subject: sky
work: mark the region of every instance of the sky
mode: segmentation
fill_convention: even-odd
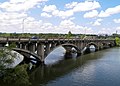
[[[0,32],[5,33],[56,33],[65,34],[71,31],[71,33],[76,34],[111,34],[116,33],[116,32],[120,34],[120,0],[0,0]]]

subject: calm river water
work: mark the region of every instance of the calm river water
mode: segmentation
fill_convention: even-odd
[[[60,60],[53,64],[48,64],[45,66],[38,67],[38,68],[33,71],[30,75],[31,79],[30,79],[33,86],[120,86],[120,48],[110,48],[112,49],[108,49],[92,53],[80,56],[80,57],[69,59],[65,59],[61,57],[63,56],[59,56]],[[52,58],[58,58],[57,56],[53,55],[52,56]],[[51,56],[50,57],[47,58],[50,58]]]

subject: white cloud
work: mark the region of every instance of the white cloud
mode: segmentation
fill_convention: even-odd
[[[94,2],[88,1],[84,1],[86,2],[78,3],[73,9],[74,13],[75,12],[88,11],[96,9],[101,7],[99,3],[100,2],[92,1]]]
[[[23,13],[19,14],[20,13],[12,13],[14,12],[10,13],[4,12],[2,13],[0,13],[0,26],[9,25],[15,25],[20,23],[21,22],[23,21],[21,20],[25,18],[28,17],[28,15]]]
[[[45,8],[44,6],[43,11],[48,12],[53,12],[58,8],[54,5],[48,5],[50,6],[45,5]]]
[[[8,17],[6,21],[3,17],[3,19],[0,19],[0,27],[3,29],[0,29],[0,32],[6,32],[6,31],[11,33],[15,32],[19,33],[17,32],[22,33],[22,32],[29,33],[68,33],[68,31],[71,31],[73,33],[77,33],[79,34],[84,32],[85,31],[85,27],[78,25],[76,25],[72,20],[75,18],[69,18],[68,20],[64,20],[60,22],[61,23],[56,26],[48,22],[44,22],[41,20],[38,21],[34,18],[27,15],[27,16],[22,15],[24,16],[19,15],[21,16],[17,15],[20,16],[15,18],[17,19],[12,18],[14,19],[9,19]],[[93,32],[91,28],[87,28],[86,26],[86,29],[87,33],[91,33]],[[23,26],[24,24],[24,28],[23,30]],[[24,18],[24,23],[23,21]]]
[[[10,0],[10,3],[22,3],[26,1],[27,0]]]
[[[84,14],[84,18],[93,18],[98,16],[98,11],[97,10],[93,10]]]
[[[99,17],[106,17],[110,16],[110,14],[103,11],[102,10],[98,16]]]
[[[30,22],[31,21],[35,21],[35,18],[31,17],[27,17],[26,19]],[[25,19],[25,18],[24,17],[24,19]]]
[[[45,2],[43,1],[48,1],[46,0],[22,0],[24,1],[20,0],[22,1],[18,0],[12,0],[9,2],[0,3],[0,8],[1,8],[7,11],[12,12],[26,11],[27,11],[32,8],[39,4],[40,3]]]
[[[63,10],[65,11],[61,10],[58,10],[56,6],[54,5],[47,5],[49,6],[45,5],[45,7],[43,9],[44,12],[49,12],[54,16],[61,17],[63,19],[73,16],[75,12],[88,11],[93,10],[91,14],[93,15],[89,17],[93,17],[97,15],[98,13],[94,10],[101,7],[99,3],[95,1],[86,1],[84,2],[80,2],[82,3],[75,2],[69,3],[64,6],[67,8],[71,8],[68,10]],[[85,17],[89,16],[87,15],[87,13]]]
[[[22,28],[23,30],[23,24],[26,31],[29,29],[31,28],[27,28],[30,26],[31,23],[32,25],[31,24],[32,28],[34,28],[35,23],[36,24],[35,20],[36,21],[33,17],[28,16],[28,14],[22,13],[21,14],[16,12],[1,12],[0,15],[1,16],[0,19],[0,28],[1,26],[0,32],[7,32],[11,33],[15,32],[19,32],[19,33],[23,31]],[[35,22],[34,24],[32,23]]]
[[[65,18],[75,15],[74,14],[72,10],[69,10],[65,11],[58,11],[58,14],[54,16],[58,16],[64,19]]]
[[[69,20],[74,20],[75,18],[76,17],[73,17],[69,18]]]
[[[53,16],[49,14],[44,12],[45,13],[41,13],[41,16],[44,17],[48,17],[49,18]]]
[[[110,28],[100,28],[102,29],[98,31],[98,34],[111,34],[111,32],[112,32]]]
[[[93,31],[92,28],[91,28],[84,26],[77,25],[73,22],[70,20],[65,20],[61,21],[61,22],[58,28],[62,29],[59,31],[62,31],[64,33],[68,33],[68,31],[71,31],[73,33],[78,33],[76,34],[85,33],[89,34],[88,33],[90,34],[94,32]]]
[[[103,20],[101,19],[97,19],[93,24],[93,26],[98,26],[102,24],[100,22]]]
[[[76,25],[70,20],[63,20],[62,22],[61,20],[60,26],[66,27],[64,28],[71,26],[69,27]]]
[[[17,13],[11,12],[13,13],[6,12],[4,12],[0,14],[0,19],[5,20],[18,19],[22,18],[27,17],[27,14],[23,13],[19,14],[21,13]]]
[[[75,18],[74,17],[70,18],[67,20],[60,21],[62,22],[56,26],[52,24],[48,21],[49,22],[44,22],[41,20],[37,20],[33,17],[27,13],[25,12],[20,12],[24,10],[25,11],[27,11],[32,8],[33,8],[43,1],[47,1],[45,0],[10,0],[12,1],[1,3],[0,4],[0,9],[2,9],[0,12],[0,28],[1,26],[0,32],[6,32],[6,31],[10,33],[16,32],[19,33],[17,32],[22,33],[22,32],[33,33],[68,33],[68,31],[72,31],[74,33],[82,33],[83,29],[82,27],[83,26],[77,25],[73,22],[71,21]],[[64,19],[65,18],[67,18],[73,16],[74,14],[73,10],[69,10],[63,11],[58,10],[55,5],[49,5],[51,6],[47,6],[43,8],[44,13],[41,13],[41,16],[46,17],[52,17],[52,15],[60,17]],[[3,9],[4,11],[3,13],[2,11]],[[49,15],[48,13],[49,11]],[[24,29],[23,27],[24,25]]]
[[[117,26],[116,31],[120,31],[120,27],[118,27]]]
[[[54,16],[60,17],[64,19],[65,18],[72,16],[74,15],[72,14],[74,14],[72,10],[61,11],[57,9],[58,8],[54,5],[47,5],[49,6],[45,5],[45,7],[43,9],[44,12],[48,12],[52,14]]]
[[[74,14],[72,10],[62,11],[56,10],[52,12],[52,15],[55,16],[59,17],[63,19],[73,16],[73,14]]]
[[[70,20],[65,20],[61,21],[59,25],[55,26],[52,24],[48,22],[47,24],[47,22],[43,22],[37,23],[37,21],[33,23],[36,23],[34,24],[29,22],[27,23],[26,21],[25,27],[26,31],[28,32],[31,31],[29,32],[33,32],[34,34],[34,32],[38,33],[42,32],[40,33],[68,33],[68,31],[71,31],[73,33],[82,33],[84,31],[84,27],[80,26],[81,25],[76,25],[75,23]],[[27,31],[28,29],[29,28],[29,31],[28,31]]]
[[[26,19],[24,23],[24,32],[26,33],[30,33],[28,32],[33,33],[39,33],[45,31],[41,28],[43,25],[43,24],[42,20],[36,21],[37,20]]]
[[[112,8],[108,8],[107,10],[103,11],[100,12],[99,17],[108,17],[114,14],[120,13],[120,5],[117,6]]]
[[[114,19],[113,21],[116,23],[120,23],[120,19]]]
[[[70,20],[65,20],[61,21],[61,22],[59,26],[59,28],[63,29],[63,31],[67,33],[69,31],[73,32],[72,33],[76,32],[76,27],[75,28],[76,25]],[[77,31],[78,32],[79,32],[79,28]]]
[[[7,2],[0,3],[0,10],[1,8],[0,15],[0,28],[1,26],[0,32],[19,32],[19,33],[23,31],[23,24],[24,26],[24,32],[31,33],[68,33],[68,31],[71,31],[73,33],[79,33],[77,34],[84,33],[95,33],[91,27],[85,26],[86,24],[84,26],[78,25],[83,23],[80,22],[84,22],[84,20],[79,22],[78,22],[74,19],[77,19],[76,15],[73,15],[78,11],[81,16],[81,12],[87,12],[84,14],[84,18],[93,18],[98,16],[99,17],[106,17],[120,12],[119,9],[120,6],[117,6],[113,8],[109,8],[105,11],[101,11],[99,15],[97,9],[101,7],[99,3],[100,2],[88,0],[84,2],[74,2],[66,4],[64,9],[60,10],[62,9],[60,7],[56,7],[56,5],[45,5],[42,9],[40,4],[43,4],[41,3],[48,0],[10,0]],[[34,8],[39,7],[39,11],[40,12],[43,11],[41,14],[42,17],[53,17],[53,16],[63,18],[58,20],[60,21],[54,24],[57,24],[55,25],[51,23],[52,22],[55,23],[52,21],[50,23],[48,19],[44,21],[39,18],[35,19],[37,17],[35,13],[35,15],[34,15],[33,8],[36,14],[37,13],[38,11],[38,8],[37,10]],[[100,25],[101,25],[102,28],[101,21],[103,21],[102,19],[98,19],[92,23],[93,26]],[[108,29],[104,28],[103,30],[99,29],[98,32],[104,33],[108,31]],[[120,23],[120,19],[114,19],[115,24],[116,23]],[[118,27],[115,29],[119,31],[120,27]],[[33,12],[31,16],[31,13],[26,12],[29,11]],[[76,22],[80,24],[78,24],[74,23]],[[39,16],[40,14],[38,13],[38,14]],[[34,19],[34,16],[36,17]],[[81,18],[80,19],[81,21]]]
[[[69,3],[64,6],[67,8],[71,8],[75,7],[78,3],[79,2],[71,2],[73,3]]]

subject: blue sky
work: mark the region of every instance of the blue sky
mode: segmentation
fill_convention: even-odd
[[[64,33],[62,34],[67,33],[70,31],[75,34],[112,34],[116,32],[120,33],[120,0],[0,0],[0,32],[15,33],[13,32],[20,33]]]

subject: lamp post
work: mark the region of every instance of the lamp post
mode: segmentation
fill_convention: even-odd
[[[24,20],[26,19],[23,19],[22,24],[22,33],[24,33]]]
[[[25,17],[22,21],[22,33],[24,33],[24,22],[26,18]]]
[[[84,30],[84,40],[86,37],[86,31],[87,27],[85,25]]]

